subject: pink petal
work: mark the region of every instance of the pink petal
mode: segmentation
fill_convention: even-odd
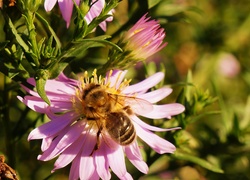
[[[71,100],[59,101],[51,101],[51,106],[50,106],[46,103],[39,97],[32,96],[26,95],[24,98],[17,96],[18,99],[25,104],[31,109],[34,111],[44,114],[49,110],[51,110],[51,112],[56,113],[60,112],[69,111],[71,108],[72,110],[72,104]]]
[[[46,94],[48,98],[51,102],[51,103],[56,102],[62,103],[63,102],[70,104],[72,104],[71,100],[73,95],[67,92],[64,92],[64,94],[58,93],[52,93],[47,91]],[[23,89],[29,93],[31,95],[35,97],[31,98],[32,100],[37,101],[41,101],[45,103],[42,99],[38,93],[22,85],[21,85]],[[25,96],[25,98],[27,97],[31,97],[29,96]]]
[[[56,79],[57,81],[67,83],[65,84],[70,84],[74,86],[78,86],[78,81],[77,80],[68,78],[65,74],[64,76],[64,73],[60,73],[58,77]],[[79,0],[75,0],[77,1],[75,2],[79,4]]]
[[[91,2],[93,3],[91,7],[85,17],[84,17],[88,25],[89,24],[90,24],[93,19],[98,16],[99,16],[105,5],[105,0],[100,0],[96,1],[92,0]],[[112,21],[113,19],[113,17],[108,17],[108,18],[104,20],[104,21],[99,24],[99,25],[103,31],[106,31],[106,25],[107,27],[106,23],[107,24],[106,22],[108,21]],[[115,10],[112,10],[107,13],[110,15],[112,15],[114,11]]]
[[[75,158],[82,148],[83,142],[84,142],[83,138],[78,138],[74,143],[61,153],[59,157],[56,161],[54,165],[54,169],[51,171],[53,172],[58,169],[62,168],[66,166]]]
[[[75,93],[75,86],[73,85],[71,85],[73,81],[67,80],[69,81],[59,81],[56,79],[50,80],[50,79],[46,81],[45,88],[46,93],[50,93],[54,95],[74,95]],[[40,96],[37,93],[25,86],[21,84],[22,88],[23,88],[29,93],[35,96]],[[33,86],[37,85],[34,79],[35,78],[30,78],[26,80],[28,81],[27,82]],[[63,78],[61,77],[60,77],[61,79]]]
[[[165,118],[169,118],[170,120],[171,116],[173,116],[182,113],[185,109],[186,108],[182,105],[177,103],[172,103],[174,104],[157,105],[152,106],[154,107],[153,110],[147,113],[141,114],[139,115],[149,118],[156,119]]]
[[[71,112],[60,115],[58,115],[57,118],[53,119],[53,121],[51,121],[42,125],[35,129],[31,131],[31,132],[28,137],[28,140],[36,139],[40,139],[52,136],[63,129],[65,127],[71,123],[74,118],[74,114]]]
[[[124,180],[133,180],[133,177],[131,175],[131,173],[130,175],[127,171],[126,174],[122,177],[119,179]]]
[[[134,122],[134,127],[135,125],[137,135],[144,141],[152,148],[157,152],[160,154],[167,153],[172,153],[176,150],[175,146],[171,143],[151,132],[145,129],[144,129],[135,123]]]
[[[42,138],[42,143],[41,148],[42,152],[43,152],[48,149],[52,142],[55,137],[51,136],[52,137],[47,137],[43,139]]]
[[[144,80],[136,84],[126,87],[122,92],[126,94],[129,94],[143,91],[147,90],[152,87],[159,83],[164,77],[164,73],[160,72],[158,72]]]
[[[144,122],[136,116],[134,115],[135,116],[130,116],[132,120],[143,128],[146,129],[153,131],[158,131],[160,132],[165,131],[169,131],[181,129],[180,127],[172,128],[168,129],[170,128],[166,129],[167,128],[161,128],[153,126],[152,126]]]
[[[26,96],[23,98],[19,96],[17,96],[18,99],[34,111],[41,113],[43,113],[43,115],[46,111],[46,108],[48,108],[48,104],[46,103],[40,98],[33,96],[27,96],[29,95]]]
[[[38,97],[41,99],[38,93],[34,91],[31,89],[30,89],[27,87],[21,84],[21,87],[27,92],[31,95]]]
[[[105,21],[101,22],[99,25],[103,31],[106,31],[107,26],[107,22],[109,22],[113,21],[113,16],[111,16],[107,18],[106,17]],[[112,10],[108,12],[108,15],[112,15],[115,11],[113,8]]]
[[[92,180],[92,179],[95,180],[99,180],[100,178],[96,170],[97,169],[95,169],[91,177],[89,178]],[[86,180],[87,180],[87,179],[86,178]]]
[[[36,82],[34,78],[28,78],[27,81],[30,85],[35,86],[36,84]]]
[[[61,94],[64,95],[74,95],[75,93],[75,86],[70,85],[70,84],[54,80],[47,80],[45,86],[45,90],[47,94],[57,95],[57,96]]]
[[[56,102],[63,103],[72,104],[71,99],[72,101],[72,96],[73,96],[75,95],[65,94],[54,94],[48,93],[46,94],[49,99],[51,102],[51,103]]]
[[[151,103],[155,103],[163,99],[169,95],[170,93],[171,95],[172,89],[167,87],[162,87],[164,88],[161,88],[157,90],[143,94],[140,94],[136,97],[140,98],[145,99]]]
[[[61,82],[54,80],[47,80],[46,83],[45,88],[46,94],[51,101],[55,100],[68,101],[71,99],[72,95],[75,95],[75,86],[73,86],[69,84],[62,82]],[[38,97],[41,99],[38,93],[21,84],[22,88],[30,94],[34,96]],[[34,84],[35,86],[35,82],[33,78],[31,78],[27,80],[30,84]]]
[[[80,170],[79,171],[80,165],[80,160],[81,154],[79,153],[75,158],[73,161],[70,169],[69,180],[75,180],[79,179],[79,178],[80,174],[79,176]]]
[[[61,133],[60,135],[54,138],[51,144],[48,149],[45,150],[43,154],[37,156],[39,157],[36,159],[46,161],[54,158],[55,156],[50,157],[51,158],[47,158],[47,156],[49,156],[50,152],[54,151],[53,150],[59,142],[60,140],[64,135],[64,133]],[[65,134],[68,130],[67,128],[65,129],[61,132],[65,132]]]
[[[59,83],[63,83],[67,85],[69,84],[73,86],[77,86],[78,85],[78,81],[77,80],[68,78],[67,76],[62,73],[60,73],[58,77],[55,79],[48,79],[47,81],[55,82],[55,81]],[[27,81],[29,84],[35,86],[36,84],[35,79],[33,78],[28,78]]]
[[[107,24],[106,21],[104,21],[99,24],[99,25],[101,29],[105,32],[106,32],[107,26],[106,28]],[[106,20],[107,20],[107,19],[106,18]]]
[[[127,72],[127,70],[123,71],[117,70],[112,70],[112,74],[110,75],[111,72],[109,70],[106,74],[106,78],[105,83],[106,85],[109,81],[110,84],[110,87],[113,87],[118,88],[123,80]]]
[[[94,157],[96,166],[96,170],[101,179],[109,179],[111,178],[111,174],[109,170],[109,166],[107,157],[105,152],[105,148],[106,144],[103,141],[100,146],[98,150],[94,153]]]
[[[66,102],[62,101],[52,101],[50,106],[49,108],[52,113],[60,113],[68,111],[73,109],[73,105],[71,101],[64,101]]]
[[[141,99],[127,96],[127,98],[125,98],[125,104],[130,106],[134,113],[138,114],[142,114],[150,112],[153,110],[153,104],[148,101],[144,99]]]
[[[80,161],[80,169],[79,167],[80,175],[80,179],[83,180],[90,180],[93,175],[94,171],[95,171],[94,160],[92,156],[88,156],[82,155]],[[83,151],[84,153],[84,150]]]
[[[96,136],[97,135],[93,135],[90,133],[85,135],[87,136],[87,137],[83,147],[83,150],[81,154],[80,167],[80,178],[83,179],[90,179],[92,176],[96,168],[94,165],[94,160],[92,156],[89,155],[93,152],[93,151],[97,141]]]
[[[125,164],[124,154],[121,146],[118,146],[120,147],[115,150],[111,149],[107,149],[106,151],[109,164],[113,172],[120,178],[124,177],[125,176],[127,172]]]
[[[42,158],[38,158],[41,160],[46,161],[55,157],[63,151],[68,147],[70,146],[78,139],[82,132],[85,127],[86,123],[83,121],[79,121],[70,127],[69,128],[68,132],[64,133],[63,136],[56,145],[57,146],[53,147],[51,146],[48,150],[44,152]]]
[[[58,0],[45,0],[44,5],[45,10],[47,11],[51,11],[52,9],[55,5],[57,1]]]
[[[63,18],[66,22],[67,28],[69,27],[72,14],[73,8],[73,1],[71,0],[58,0],[58,5],[59,3],[60,10],[62,14]]]
[[[67,29],[69,27],[70,23],[73,10],[74,4],[72,0],[58,0],[58,2],[60,9],[61,12],[63,17],[66,22]],[[77,0],[75,1],[78,6],[80,1],[80,0]]]
[[[125,147],[125,151],[126,155],[132,164],[139,170],[143,173],[146,174],[148,173],[148,167],[147,165],[143,160],[140,150],[136,141],[130,145]]]

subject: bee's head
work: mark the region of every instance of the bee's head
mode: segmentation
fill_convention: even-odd
[[[89,93],[89,94],[86,98],[87,101],[86,102],[87,106],[90,107],[102,107],[106,105],[104,104],[106,104],[108,100],[108,96],[106,92],[102,90],[97,90],[91,93]]]

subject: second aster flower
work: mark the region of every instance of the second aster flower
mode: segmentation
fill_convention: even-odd
[[[146,17],[146,13],[133,27],[126,32],[123,38],[122,43],[125,43],[124,50],[125,51],[131,51],[131,52],[135,58],[140,59],[146,59],[150,56],[161,50],[162,48],[166,46],[167,43],[163,43],[164,37],[165,39],[165,34],[164,29],[160,27],[159,23],[155,20],[151,19],[150,17]]]
[[[127,32],[125,32],[121,39],[121,40],[116,44],[122,48],[123,52],[118,51],[115,49],[110,50],[110,58],[108,62],[104,66],[106,70],[113,69],[113,68],[118,69],[126,69],[134,65],[138,62],[146,60],[146,59],[159,51],[167,45],[167,43],[164,43],[165,33],[164,29],[160,27],[160,25],[157,20],[152,19],[145,14],[145,15],[141,17],[137,23],[132,26]]]
[[[23,97],[18,97],[22,102],[32,109],[37,112],[46,114],[51,121],[48,122],[33,130],[29,135],[28,140],[42,139],[42,154],[38,156],[39,160],[46,161],[50,160],[58,156],[52,171],[62,168],[72,163],[70,172],[69,179],[111,179],[110,169],[117,175],[119,179],[132,179],[132,176],[127,172],[124,155],[125,154],[130,162],[139,170],[144,173],[148,173],[148,166],[143,160],[137,141],[137,136],[145,142],[158,153],[173,153],[175,150],[175,146],[166,140],[156,135],[151,131],[167,131],[179,128],[166,129],[155,127],[145,123],[137,116],[142,116],[155,119],[166,118],[176,115],[184,111],[184,107],[180,104],[176,103],[160,105],[154,104],[167,96],[173,91],[169,88],[165,87],[149,92],[148,90],[160,82],[163,78],[164,74],[160,72],[153,75],[145,80],[133,85],[129,85],[129,80],[123,80],[127,71],[110,71],[104,79],[96,75],[95,70],[90,78],[86,72],[80,80],[69,79],[62,72],[57,79],[47,81],[45,88],[47,95],[51,102],[51,105],[46,104],[35,91],[22,85],[25,90],[30,94]],[[35,86],[35,80],[31,77],[27,82]]]
[[[49,0],[45,0],[44,5],[46,11],[51,11],[55,5],[57,1],[58,1],[59,7],[61,11],[63,18],[66,22],[66,26],[69,27],[73,10],[74,5],[73,0]],[[88,12],[85,17],[85,19],[88,25],[95,17],[96,17],[100,15],[101,12],[105,6],[105,0],[96,0],[98,1],[92,0],[91,3],[92,3]],[[114,17],[110,16],[109,18],[99,24],[99,26],[104,30],[102,31],[106,31],[106,21],[112,21]],[[80,4],[80,0],[75,0],[76,4],[78,5]],[[113,15],[112,14],[114,10],[112,10],[107,14],[111,15]],[[84,3],[86,2],[81,2]]]

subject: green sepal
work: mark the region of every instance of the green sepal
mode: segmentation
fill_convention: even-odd
[[[48,70],[40,69],[36,72],[34,79],[35,77],[37,91],[41,98],[49,105],[50,105],[50,101],[47,96],[45,91],[45,87],[46,81],[50,76],[49,72]]]

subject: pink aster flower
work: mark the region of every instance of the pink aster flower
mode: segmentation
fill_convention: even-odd
[[[88,13],[86,14],[85,19],[88,25],[89,23],[90,25],[90,23],[95,17],[99,16],[103,9],[105,5],[105,0],[101,0],[95,1],[97,0],[92,0],[92,3],[94,3],[91,7]],[[107,23],[105,22],[109,22],[113,20],[113,17],[111,16],[109,17],[104,21],[99,24],[99,25],[103,31],[107,31],[106,30]],[[112,15],[114,12],[114,10],[110,10],[112,11],[109,11],[108,15]]]
[[[146,17],[146,13],[133,27],[126,32],[124,37],[123,39],[123,43],[126,43],[124,51],[131,51],[131,52],[136,58],[141,59],[146,59],[150,56],[161,50],[161,49],[167,45],[167,43],[163,43],[164,37],[165,39],[165,34],[164,29],[160,27],[158,21],[154,20],[149,17]]]
[[[226,53],[221,55],[219,60],[218,63],[218,68],[217,68],[219,73],[223,76],[228,78],[232,78],[237,76],[240,72],[241,69],[240,64],[236,57],[232,54]]]
[[[179,128],[165,129],[152,126],[142,121],[139,116],[156,119],[165,118],[169,118],[184,111],[184,107],[177,103],[158,105],[154,104],[170,94],[172,89],[165,87],[152,91],[148,91],[163,79],[164,74],[159,72],[140,82],[133,85],[129,85],[129,80],[123,80],[127,71],[110,71],[105,78],[97,77],[95,70],[90,78],[86,72],[79,80],[68,79],[62,72],[57,79],[46,81],[45,90],[50,101],[50,105],[46,104],[35,91],[23,85],[21,86],[31,95],[27,95],[23,98],[19,96],[19,100],[35,111],[46,114],[51,121],[44,124],[31,131],[27,140],[42,139],[42,144],[41,146],[42,154],[38,156],[38,160],[47,161],[58,157],[54,165],[53,172],[72,163],[69,176],[69,179],[111,179],[110,169],[117,175],[119,179],[132,179],[131,175],[127,172],[124,155],[126,155],[129,161],[139,170],[144,173],[148,173],[148,166],[143,160],[137,141],[138,136],[158,153],[173,153],[175,150],[175,146],[166,140],[156,135],[151,131],[167,131]],[[35,80],[31,77],[27,82],[35,86]]]
[[[55,5],[57,1],[58,1],[59,7],[61,11],[63,18],[66,22],[66,26],[69,27],[70,23],[73,10],[74,5],[73,0],[49,0],[45,0],[44,5],[45,10],[47,11],[51,11]],[[76,4],[79,5],[80,1],[81,0],[75,0]]]
[[[73,10],[74,5],[73,0],[49,0],[45,0],[44,6],[46,11],[51,11],[52,9],[55,5],[57,1],[58,1],[59,7],[61,11],[63,18],[66,22],[67,27],[69,27]],[[87,22],[88,25],[95,17],[99,16],[101,12],[105,5],[105,0],[92,0],[91,2],[93,3],[90,8],[89,11],[85,17],[85,19]],[[113,19],[113,17],[109,17],[104,21],[99,24],[100,27],[105,31],[106,31],[106,21],[112,21]],[[75,0],[76,4],[79,5],[80,1],[81,0]],[[108,13],[111,15],[112,15],[113,11],[113,10]]]
[[[123,50],[123,52],[119,51],[115,48],[111,49],[110,53],[110,57],[106,64],[104,65],[105,69],[126,69],[133,66],[137,63],[146,59],[159,51],[167,45],[167,43],[163,43],[164,37],[165,39],[165,34],[164,29],[160,27],[159,23],[155,20],[153,20],[145,14],[145,15],[141,17],[139,21],[130,29],[126,32],[124,34],[120,41],[117,43]]]

